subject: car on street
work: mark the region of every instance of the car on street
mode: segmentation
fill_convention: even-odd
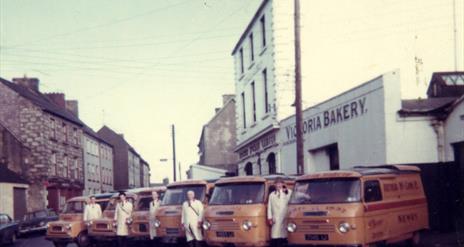
[[[49,222],[58,220],[58,216],[56,212],[50,209],[45,209],[47,210],[41,210],[30,212],[25,215],[24,215],[23,219],[19,224],[19,234],[20,236],[35,232],[45,232],[47,229],[47,223]]]
[[[8,244],[13,244],[16,242],[16,238],[18,233],[18,225],[9,215],[2,213],[0,213],[0,246],[2,246]]]

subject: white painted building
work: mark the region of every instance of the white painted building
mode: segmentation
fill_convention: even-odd
[[[403,82],[399,86],[399,93],[408,97],[423,96],[426,86],[426,78],[434,71],[444,71],[454,69],[454,58],[457,53],[457,68],[463,67],[463,30],[464,24],[459,22],[456,26],[456,39],[454,39],[452,20],[453,1],[429,0],[426,5],[412,1],[402,1],[387,6],[382,1],[362,0],[354,2],[347,0],[328,0],[326,1],[301,1],[301,32],[303,105],[309,106],[327,99],[335,93],[350,89],[361,81],[365,81],[394,68],[399,68]],[[294,114],[294,25],[293,17],[294,11],[293,1],[264,0],[240,37],[232,52],[234,58],[235,76],[237,143],[236,151],[239,155],[239,174],[265,174],[284,171],[286,164],[280,156],[279,141],[276,137],[280,121]],[[459,21],[464,15],[464,2],[456,1],[456,16]],[[444,9],[434,16],[434,20],[429,19],[435,5]],[[395,147],[391,145],[387,147],[393,152]],[[386,157],[392,161],[397,158],[390,156]],[[386,132],[397,131],[389,128]],[[417,6],[421,6],[421,11],[417,11]]]
[[[189,170],[187,171],[187,175],[188,179],[202,179],[206,180],[213,179],[218,179],[221,177],[226,176],[227,170],[209,166],[197,164],[195,164],[190,166]]]

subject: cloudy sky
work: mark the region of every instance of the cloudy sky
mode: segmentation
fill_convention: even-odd
[[[171,151],[170,124],[176,124],[178,158],[184,169],[198,160],[197,145],[202,126],[213,116],[214,108],[221,106],[221,95],[234,92],[233,62],[230,52],[262,0],[40,0],[0,0],[0,76],[7,79],[24,75],[40,78],[42,92],[65,92],[67,99],[79,99],[80,117],[96,131],[104,124],[123,134],[151,165],[153,181],[159,182],[162,178],[171,175]],[[327,79],[326,88],[316,95],[306,94],[305,104],[309,106],[352,87],[386,70],[395,69],[395,59],[383,64],[390,54],[397,54],[396,58],[406,60],[409,71],[403,92],[406,97],[422,97],[432,70],[453,70],[453,7],[453,0],[362,0],[353,5],[351,1],[317,1],[301,0],[306,4],[314,4],[311,13],[302,13],[307,17],[306,27],[313,27],[302,36],[310,36],[316,62],[310,65],[312,72],[311,80],[322,82]],[[350,60],[356,60],[357,54],[365,60],[375,56],[375,63],[359,63],[352,67]],[[414,76],[414,55],[422,59],[419,77]],[[458,4],[458,21],[463,20],[463,0],[456,0]],[[396,51],[382,49],[389,45]],[[393,47],[403,47],[408,55],[401,50]],[[168,163],[159,161],[168,157]],[[458,52],[462,55],[462,46]]]

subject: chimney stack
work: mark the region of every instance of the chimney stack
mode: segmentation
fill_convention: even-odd
[[[226,94],[222,96],[223,98],[223,106],[230,100],[234,98],[236,96],[233,94]]]
[[[78,101],[76,100],[65,100],[66,109],[71,112],[74,116],[78,117],[79,116],[78,105]]]
[[[37,78],[29,78],[25,76],[21,78],[13,78],[13,82],[17,84],[18,85],[20,85],[29,89],[36,92],[39,92],[39,79]]]
[[[48,97],[51,101],[60,107],[64,109],[68,109],[66,107],[65,95],[62,93],[45,93],[44,95]]]

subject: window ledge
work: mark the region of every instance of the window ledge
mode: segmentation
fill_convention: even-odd
[[[244,78],[245,74],[244,73],[240,73],[242,74],[240,75],[238,80],[240,81]]]
[[[255,61],[253,60],[249,66],[248,69],[249,70],[255,65]]]
[[[265,46],[264,46],[259,54],[259,56],[261,56],[265,53],[267,49],[267,45]]]
[[[247,131],[245,130],[241,132],[241,136],[242,135],[246,134]]]
[[[250,128],[254,128],[257,124],[255,121],[250,127]]]
[[[270,114],[269,113],[265,113],[267,114],[265,115],[260,119],[264,120],[270,117]]]

